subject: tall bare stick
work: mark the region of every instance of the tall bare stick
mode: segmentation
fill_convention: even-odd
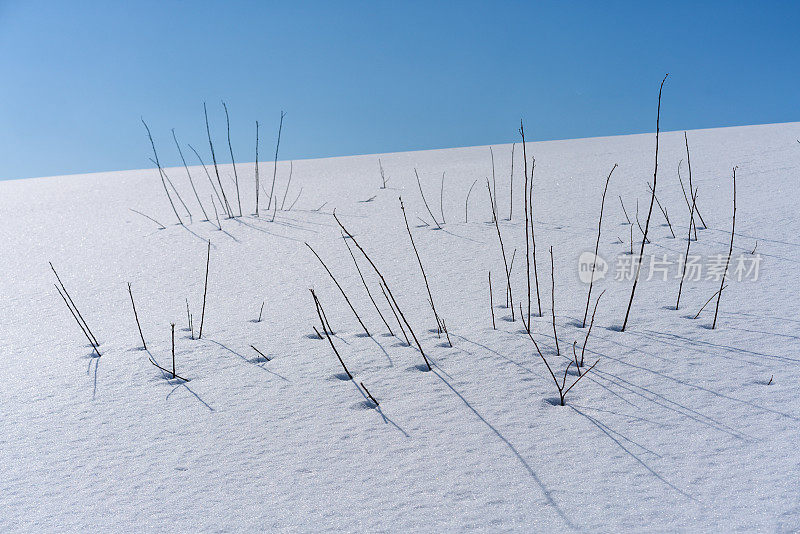
[[[282,130],[282,123],[286,113],[281,110],[278,135],[274,160],[273,175],[273,180],[270,193],[268,207],[267,209],[269,210],[273,200],[275,200],[275,205],[273,213],[272,221],[274,221],[277,208],[277,199],[274,199],[274,195],[274,191],[277,171],[277,162],[280,142]]]
[[[513,304],[513,295],[511,289],[510,276],[510,272],[504,249],[502,238],[496,214],[493,208],[493,220],[495,224],[505,268],[505,270],[507,281],[507,287],[512,315],[512,321],[515,321],[515,314]],[[489,181],[487,180],[487,187],[489,194],[491,207],[494,207],[494,201]]]
[[[508,219],[510,221],[512,220],[513,208],[513,191],[514,163],[514,157],[515,143],[512,143],[511,160],[510,188],[509,216]]]
[[[688,143],[688,138],[685,131],[684,133],[686,150],[687,154],[687,164],[689,172],[689,191],[691,195],[693,185],[692,180],[692,172],[691,168],[690,155]],[[698,208],[696,206],[696,212],[702,223],[704,228],[704,229],[708,228]],[[687,205],[688,203],[688,197],[687,200]]]
[[[425,206],[429,214],[439,229],[441,229],[441,226],[433,214],[425,198],[421,185],[420,179],[418,174],[416,168],[414,170],[419,189],[421,195]]]
[[[687,245],[686,252],[684,256],[684,262],[679,288],[675,309],[679,310],[679,303],[682,291],[682,287],[687,269],[687,264],[689,256],[689,250],[691,242],[691,235],[694,222],[693,221],[696,203],[697,190],[695,190],[692,196],[692,204],[690,212],[690,221],[687,239]]]
[[[333,350],[344,370],[349,379],[352,381],[353,377],[347,368],[344,362],[334,344],[323,319],[321,303],[312,289],[310,289],[313,298],[315,303],[317,313],[321,322],[325,335],[329,342]]]
[[[200,162],[203,168],[211,186],[213,191],[215,193],[220,204],[224,210],[224,205],[221,197],[219,191],[218,191],[204,162],[198,153],[191,144],[186,145],[193,151],[197,158]]]
[[[736,202],[736,171],[737,167],[733,167],[733,203],[732,224],[730,246],[723,275],[721,280],[720,289],[717,295],[717,300],[716,302],[714,319],[712,325],[712,330],[715,329],[719,307],[719,305],[723,289],[723,285],[725,281],[732,252],[734,238],[735,226]]]
[[[91,331],[88,324],[85,320],[68,292],[65,287],[54,267],[52,263],[53,262],[49,262],[52,271],[53,271],[62,290],[69,302],[68,306],[71,305],[71,309],[73,309],[79,319],[79,324],[82,323],[91,338],[95,346],[99,346],[97,339]]]
[[[421,261],[421,258],[414,242],[412,234],[407,219],[402,199],[403,198],[399,197],[400,204],[409,237],[414,251],[420,267],[429,297],[429,301],[436,321],[438,330],[446,332],[446,330],[441,319],[436,309],[425,271]],[[449,341],[449,334],[448,336],[448,343]]]
[[[143,345],[143,349],[147,350],[145,339],[144,339],[141,326],[138,318],[138,314],[135,306],[134,299],[132,293],[131,283],[128,281],[128,288],[133,310],[138,329]]]
[[[642,262],[645,244],[647,241],[647,234],[650,222],[655,199],[657,178],[658,162],[658,149],[660,117],[660,112],[661,94],[664,83],[668,75],[667,73],[662,81],[660,86],[658,100],[657,123],[655,155],[654,176],[651,200],[650,204],[639,255],[639,260],[637,264],[636,272],[629,302],[627,308],[624,321],[620,331],[625,332],[637,285]]]
[[[168,189],[164,178],[164,174],[159,162],[153,139],[149,128],[145,121],[144,121],[142,117],[141,121],[146,129],[154,154],[156,163],[158,168],[159,175],[161,179],[164,189],[174,213],[179,222],[182,226],[184,224],[179,215],[172,200],[171,196]]]
[[[493,198],[494,198],[492,207],[493,211],[493,217],[496,217],[497,213],[497,194],[495,172],[495,167],[494,163],[493,150],[490,145],[490,152],[492,168],[492,178]]]
[[[256,125],[256,133],[255,156],[255,212],[254,214],[257,218],[259,215],[259,160],[258,156],[259,142],[259,123],[256,119],[255,123]]]
[[[423,350],[419,341],[404,314],[397,304],[396,300],[389,287],[387,281],[374,263],[359,244],[355,238],[343,225],[334,211],[333,215],[335,220],[342,230],[353,242],[353,243],[367,260],[375,272],[380,278],[387,293],[394,304],[396,310],[408,328],[418,348],[429,371],[433,370]]]
[[[560,355],[560,349],[556,329],[555,299],[554,294],[555,289],[554,274],[554,265],[553,248],[554,247],[550,246],[551,268],[551,301],[552,319],[552,323],[554,335],[555,344],[557,351],[557,355]]]
[[[495,317],[494,313],[493,300],[492,289],[491,274],[490,270],[488,274],[489,292],[489,298],[493,329],[497,330],[496,329]]]
[[[222,101],[226,116],[227,133],[227,137],[235,179],[235,184],[236,190],[239,215],[240,218],[242,215],[241,202],[240,197],[240,193],[238,181],[238,174],[236,170],[235,160],[234,158],[230,136],[230,126],[228,110],[225,102]]]
[[[524,127],[521,119],[520,124],[519,132],[522,138],[524,169],[524,190],[523,195],[524,203],[526,258],[526,273],[527,295],[527,315],[525,323],[527,325],[526,329],[530,331],[531,297],[530,268],[529,222],[528,212],[528,180],[527,163],[526,146],[524,136]]]
[[[101,355],[96,344],[90,336],[86,329],[79,319],[75,312],[77,309],[73,310],[66,298],[59,287],[54,284],[59,294],[67,306],[73,317],[76,321],[95,352],[99,358]]]
[[[208,240],[207,257],[207,261],[205,279],[204,288],[203,303],[201,313],[201,322],[198,339],[202,338],[203,327],[204,323],[204,316],[206,304],[209,269],[210,259],[210,239]]]
[[[183,163],[193,191],[200,206],[206,221],[210,220],[208,216],[200,199],[199,195],[197,191],[187,164],[184,157],[176,136],[174,128],[171,131],[177,148],[180,156]]]
[[[206,103],[204,101],[204,113],[208,139],[212,156],[215,173],[220,189],[224,203],[221,205],[229,218],[233,217],[233,213],[228,202],[220,177],[213,144],[210,133],[210,129],[208,119]]]
[[[337,287],[342,294],[348,305],[353,312],[362,328],[367,336],[372,336],[368,330],[361,319],[348,297],[341,286],[323,260],[311,246],[311,245],[306,242],[306,245],[316,257],[318,259]]]
[[[385,319],[380,309],[374,299],[362,273],[359,266],[357,261],[348,242],[346,237],[342,233],[342,239],[345,244],[352,259],[370,300],[387,328],[391,336],[395,335],[388,323]]]
[[[581,328],[585,327],[586,320],[588,313],[588,309],[590,302],[593,284],[593,279],[598,255],[604,207],[604,203],[608,186],[610,181],[611,176],[618,165],[615,163],[607,178],[604,188],[601,201],[601,207],[598,225],[596,244],[592,264],[592,268],[588,293],[584,316]]]

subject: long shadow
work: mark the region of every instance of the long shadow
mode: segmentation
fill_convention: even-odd
[[[233,219],[240,224],[247,227],[262,233],[272,236],[296,242],[303,243],[303,240],[295,238],[282,235],[272,232],[266,230],[240,220],[239,218]]]
[[[215,410],[211,406],[202,399],[199,395],[189,388],[186,382],[182,382],[173,388],[164,400],[168,400],[174,391],[181,387],[185,387],[195,398],[211,411],[213,412]],[[157,368],[160,373],[165,380],[170,381],[170,375],[165,372],[161,369]],[[149,349],[143,349],[152,359],[158,363],[154,356],[152,354]]]
[[[381,350],[383,352],[387,359],[390,367],[394,367],[393,361],[391,357],[384,347],[375,339],[375,335],[371,335],[370,338]]]
[[[539,376],[536,372],[517,361],[481,343],[474,341],[462,336],[451,332],[450,335],[453,337],[474,345],[483,349],[491,353],[516,366],[526,372]]]
[[[720,432],[745,441],[749,440],[753,442],[754,438],[710,417],[670,399],[645,387],[637,385],[614,374],[596,369],[594,370],[595,376],[604,378],[619,387],[652,403],[679,414],[701,424],[711,427]],[[653,396],[652,398],[641,392],[645,392]]]
[[[350,381],[359,393],[364,399],[364,403],[369,403],[370,405],[375,404],[374,409],[382,418],[385,424],[391,424],[407,437],[411,436],[402,428],[387,416],[385,414],[378,404],[376,404],[366,395],[356,383],[354,379],[350,379]]]
[[[557,504],[553,498],[550,490],[542,481],[537,474],[509,440],[506,438],[490,423],[442,376],[438,372],[434,371],[434,373],[464,404],[482,422],[501,440],[516,457],[531,477],[536,483],[544,495],[548,503],[556,512],[570,529],[577,530],[579,529],[567,516],[562,508]]]
[[[237,356],[246,362],[252,364],[261,369],[285,381],[289,381],[286,377],[265,367],[261,365],[256,364],[252,362],[247,358],[243,355],[239,353],[219,342],[209,338],[203,338],[206,340],[217,345],[227,351]]]
[[[580,415],[587,419],[598,428],[619,446],[624,451],[649,472],[659,480],[683,496],[691,500],[696,500],[694,497],[677,487],[666,479],[652,468],[616,438],[612,434],[612,432],[633,443],[631,440],[612,430],[602,423],[571,405],[568,406]]]
[[[707,341],[691,339],[677,334],[666,332],[662,332],[646,329],[641,332],[646,332],[660,338],[667,338],[682,341],[687,343],[722,349],[728,352],[757,356],[774,359],[781,361],[795,363],[800,363],[800,359],[793,358],[744,349],[743,348],[709,342]]]
[[[200,402],[207,408],[212,412],[215,412],[214,408],[207,403],[195,392],[190,388],[188,386],[185,382],[183,382],[175,386],[166,397],[167,401],[171,395],[178,389],[182,387],[188,391]]]

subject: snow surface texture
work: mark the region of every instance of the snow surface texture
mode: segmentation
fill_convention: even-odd
[[[595,283],[592,302],[605,289],[587,347],[587,361],[598,366],[569,393],[565,408],[552,404],[558,391],[518,319],[505,307],[504,268],[484,181],[493,174],[488,146],[381,155],[389,188],[381,186],[377,155],[294,162],[289,203],[303,186],[296,208],[276,213],[254,218],[253,164],[237,164],[245,217],[222,220],[222,231],[203,219],[183,168],[166,169],[195,217],[185,228],[176,224],[156,169],[0,182],[4,253],[0,261],[0,530],[222,531],[249,530],[440,531],[444,530],[593,531],[800,530],[800,421],[798,315],[800,123],[688,132],[694,183],[707,229],[700,228],[692,253],[727,255],[731,227],[732,167],[738,165],[736,255],[761,254],[759,280],[731,281],[722,298],[717,328],[711,331],[714,301],[696,321],[691,318],[720,285],[715,280],[686,281],[679,311],[674,310],[679,280],[650,279],[644,266],[627,330],[619,332],[632,284],[609,275]],[[588,287],[578,279],[578,255],[594,249],[602,188],[613,163],[599,252],[611,265],[630,250],[630,232],[617,197],[645,224],[653,172],[654,134],[528,144],[528,155],[536,157],[533,202],[543,317],[531,317],[534,336],[559,378],[587,330],[580,328]],[[675,172],[685,153],[682,131],[661,134],[657,196],[670,215],[677,239],[654,206],[646,253],[678,255],[684,252],[689,214]],[[493,146],[501,229],[508,258],[516,250],[512,273],[514,303],[525,302],[522,146],[515,148],[513,220],[508,221],[511,145]],[[371,289],[398,337],[390,337],[365,292],[331,212],[332,208],[384,273],[434,368],[424,373],[420,352],[406,344],[364,258],[356,255]],[[439,313],[449,326],[452,347],[439,335],[399,207],[401,194]],[[177,370],[189,383],[166,379],[142,349],[127,290],[130,280],[149,351],[162,366],[171,366],[170,323],[175,321]],[[97,359],[55,289],[51,260],[101,345]],[[315,288],[336,334],[333,340],[356,380],[342,380],[342,370],[327,341],[317,339],[312,326],[320,327],[308,288]],[[208,238],[212,244],[203,340],[189,339],[185,298],[198,333]],[[353,314],[304,241],[310,242],[335,274],[374,337],[365,337]],[[443,230],[435,229],[418,193],[414,167],[438,220],[440,177],[445,173]],[[555,255],[555,300],[561,356],[556,356],[550,314],[550,245]],[[190,168],[208,213],[212,192],[201,167]],[[497,330],[491,328],[486,271],[492,270]],[[231,166],[220,167],[228,199],[237,211]],[[280,162],[275,196],[282,200],[289,162]],[[273,164],[261,163],[260,174],[268,192]],[[364,397],[359,381],[381,402],[379,411]],[[160,150],[169,150],[168,133],[154,132]],[[466,190],[478,179],[469,201],[469,223],[464,223]],[[162,230],[131,207],[165,223]],[[271,358],[260,362],[251,344]],[[642,236],[634,221],[636,251]],[[263,321],[255,322],[264,300]]]

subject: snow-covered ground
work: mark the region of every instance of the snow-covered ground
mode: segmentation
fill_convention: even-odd
[[[800,529],[800,285],[797,281],[800,264],[800,123],[688,131],[697,204],[706,224],[690,247],[704,268],[700,280],[686,280],[679,310],[674,309],[690,215],[676,173],[689,185],[683,131],[661,134],[657,193],[674,226],[675,239],[656,205],[645,255],[672,262],[666,275],[644,263],[627,330],[620,332],[632,281],[624,279],[631,235],[618,195],[633,221],[636,252],[641,238],[634,213],[645,226],[653,169],[654,134],[527,144],[527,154],[536,157],[533,194],[537,267],[543,317],[533,289],[532,333],[560,380],[577,340],[579,352],[587,330],[581,327],[588,287],[579,278],[578,256],[594,249],[603,184],[613,164],[599,247],[609,272],[594,284],[592,302],[605,289],[586,350],[587,363],[599,362],[558,407],[556,386],[519,321],[505,305],[504,266],[485,185],[492,172],[489,146],[380,155],[389,186],[382,190],[377,155],[296,161],[286,207],[303,187],[294,209],[266,213],[267,193],[261,192],[262,216],[254,217],[253,163],[237,165],[244,218],[222,219],[222,232],[203,218],[183,168],[165,169],[193,214],[192,224],[177,225],[156,169],[0,182],[0,237],[0,531],[232,531],[243,530],[446,531],[471,529],[528,531],[795,531]],[[511,274],[514,304],[526,303],[522,149],[514,148],[514,217],[508,219],[512,145],[493,146],[500,227],[508,260],[517,249]],[[397,337],[392,338],[369,300],[332,214],[333,210],[382,271],[434,368],[426,373],[420,352],[407,345],[366,261],[354,250],[370,289]],[[692,317],[720,286],[714,261],[728,252],[732,209],[732,168],[738,164],[736,230],[729,286],[722,294],[717,329],[711,330],[715,301],[695,321]],[[423,280],[399,210],[401,194],[438,311],[449,327],[452,348],[438,335]],[[148,361],[134,319],[126,284],[131,284],[149,353],[164,367],[171,367],[170,323],[176,323],[176,371],[190,382],[169,379]],[[97,359],[55,288],[51,261],[101,345]],[[343,380],[341,367],[328,342],[315,337],[320,326],[309,289],[314,288],[337,335],[332,339],[355,379]],[[202,340],[189,339],[186,298],[198,333],[208,238],[211,242],[209,281]],[[314,247],[338,279],[373,336],[366,337],[344,299],[304,241]],[[551,320],[550,245],[554,250],[556,319],[561,355],[556,355]],[[209,213],[212,189],[201,167],[189,168]],[[413,168],[417,168],[429,205],[444,228],[436,230],[419,194]],[[228,200],[237,212],[231,166],[220,169]],[[280,161],[275,196],[282,201],[290,164]],[[487,276],[492,271],[497,330],[492,328]],[[261,183],[271,186],[272,163],[260,164]],[[168,133],[154,132],[160,151],[168,150]],[[361,381],[380,403],[379,410],[364,397]],[[467,191],[478,180],[469,199],[469,222],[464,222]],[[165,223],[163,230],[131,208]],[[260,362],[252,344],[272,359]],[[445,175],[442,218],[439,187]]]

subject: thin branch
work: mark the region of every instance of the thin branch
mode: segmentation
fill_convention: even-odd
[[[204,289],[203,302],[201,314],[201,322],[198,339],[202,338],[203,327],[204,323],[204,316],[206,304],[207,292],[209,270],[210,260],[210,244],[211,246],[210,239],[208,240],[207,257],[207,261],[205,278]]]
[[[425,198],[421,185],[420,179],[417,172],[416,167],[414,170],[419,189],[421,195],[426,208],[432,219],[439,229],[441,229],[441,226],[436,219],[431,210]]]
[[[215,173],[223,200],[222,206],[229,218],[233,217],[233,214],[224,191],[220,177],[212,140],[211,141],[210,129],[208,119],[206,103],[204,101],[204,113],[207,132]]]
[[[163,224],[151,217],[141,212],[131,208],[129,208],[129,210],[142,216],[159,225],[161,227],[158,229],[162,230],[166,228]]]
[[[468,223],[468,205],[469,197],[474,187],[478,180],[476,178],[475,180],[471,186],[466,197],[465,206],[465,223]]]
[[[286,114],[284,111],[281,111],[280,118],[279,129],[274,160],[273,175],[273,180],[270,193],[268,206],[268,210],[272,203],[273,199],[276,178],[277,170],[277,162],[280,142],[282,130],[282,123],[284,118]],[[277,209],[277,199],[275,199],[275,203],[272,220],[274,222]]]
[[[311,246],[311,245],[306,242],[306,245],[316,257],[318,259],[337,287],[342,294],[348,305],[353,312],[357,319],[359,323],[369,338],[371,335],[353,306],[343,289],[323,260]]]
[[[658,103],[657,122],[654,172],[654,176],[651,200],[642,241],[636,272],[629,302],[627,308],[621,331],[625,331],[633,301],[641,267],[645,244],[647,240],[647,232],[649,228],[655,197],[656,190],[658,163],[658,151],[660,116],[661,93],[663,88],[663,85],[668,75],[667,73],[662,81],[659,91]]]
[[[200,206],[206,221],[210,220],[206,212],[198,194],[190,172],[177,139],[174,128],[171,131],[177,148],[180,156],[183,163],[193,191]]]
[[[137,309],[136,311],[134,300],[132,293],[131,283],[128,281],[128,288],[133,310],[138,329],[143,345],[143,349],[147,350],[146,342],[143,336],[142,330],[138,316]]]
[[[180,217],[177,211],[169,193],[166,183],[164,179],[164,175],[159,162],[156,149],[154,143],[150,130],[148,126],[145,121],[141,117],[141,121],[146,129],[154,154],[159,173],[164,189],[175,215],[179,222],[179,224],[183,225],[183,222]]]
[[[594,274],[598,255],[604,207],[604,203],[608,186],[610,181],[611,176],[618,165],[615,163],[607,178],[604,188],[601,201],[601,207],[598,225],[596,244],[592,264],[592,268],[588,293],[584,316],[581,328],[585,327],[586,320],[592,292]]]
[[[727,255],[725,268],[720,286],[720,291],[718,292],[714,318],[712,325],[712,330],[715,329],[719,307],[722,291],[722,287],[726,278],[732,252],[734,238],[735,226],[736,204],[736,171],[737,167],[733,167],[733,203],[732,224],[730,245],[728,257]]]

